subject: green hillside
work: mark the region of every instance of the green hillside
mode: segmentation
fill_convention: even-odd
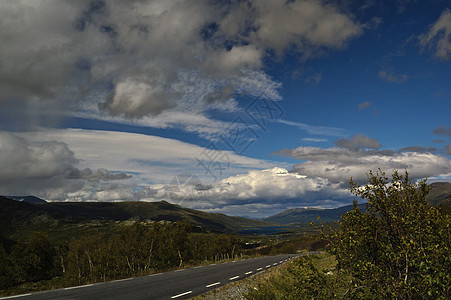
[[[15,201],[4,197],[0,197],[0,235],[18,237],[32,230],[38,230],[47,232],[56,238],[63,238],[67,234],[75,236],[81,235],[85,232],[99,230],[108,232],[123,222],[142,222],[165,221],[174,222],[186,219],[201,231],[224,232],[229,232],[251,227],[258,227],[271,225],[267,222],[239,217],[233,217],[216,213],[208,213],[171,204],[165,201],[155,202],[65,202],[33,203]]]

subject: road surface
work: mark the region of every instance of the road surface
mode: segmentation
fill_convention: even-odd
[[[43,300],[54,299],[81,299],[85,300],[96,299],[106,299],[110,300],[119,299],[186,299],[203,293],[234,281],[236,281],[281,264],[296,256],[297,255],[277,255],[275,256],[268,256],[201,266],[145,276],[124,279],[87,285],[71,287],[67,288],[1,298],[0,299]]]

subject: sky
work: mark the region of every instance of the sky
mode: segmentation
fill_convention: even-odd
[[[294,207],[334,208],[352,203],[353,197],[348,191],[350,177],[363,185],[369,171],[380,169],[390,174],[395,170],[407,171],[413,180],[428,178],[429,182],[451,180],[451,1],[437,0],[422,1],[280,0],[206,1],[202,0],[100,1],[4,0],[0,4],[0,195],[34,195],[50,201],[166,201],[186,207],[212,212],[260,218]]]

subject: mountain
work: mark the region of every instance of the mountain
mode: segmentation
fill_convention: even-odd
[[[350,205],[332,209],[297,208],[290,209],[266,218],[263,220],[280,224],[301,223],[306,223],[317,220],[318,217],[325,222],[332,222],[341,218],[341,216],[352,209],[354,205]],[[431,189],[426,197],[429,203],[434,206],[438,206],[449,212],[451,207],[451,183],[443,182],[437,182],[430,185]],[[360,204],[361,209],[365,210],[364,204]]]
[[[3,197],[18,201],[32,203],[46,203],[48,202],[44,200],[35,196],[3,196]]]
[[[445,182],[437,182],[430,184],[431,189],[428,194],[426,198],[429,202],[431,205],[436,206],[442,207],[446,210],[449,211],[451,208],[451,183]]]
[[[326,209],[304,208],[296,208],[287,210],[264,219],[264,220],[268,222],[272,222],[281,224],[300,223],[306,223],[317,220],[318,216],[323,222],[332,222],[340,219],[342,214],[344,214],[352,209],[354,205],[345,206],[333,209]],[[360,205],[361,209],[365,210],[364,205]]]
[[[199,226],[209,231],[224,232],[229,232],[249,227],[268,226],[268,222],[238,217],[233,217],[217,213],[208,213],[171,204],[165,201],[155,202],[141,202],[137,201],[123,202],[49,202],[41,203],[18,201],[4,197],[0,197],[0,234],[8,236],[20,229],[26,230],[44,228],[56,229],[64,225],[71,224],[75,227],[90,223],[94,223],[102,225],[126,221],[169,221],[173,222],[185,219],[194,225]]]

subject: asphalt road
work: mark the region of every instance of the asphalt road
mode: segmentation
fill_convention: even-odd
[[[46,300],[51,299],[107,299],[111,300],[116,299],[186,299],[206,292],[210,290],[234,281],[239,280],[283,263],[297,255],[276,255],[228,262],[190,268],[144,276],[88,285],[67,288],[14,296],[0,299],[31,299],[35,300],[44,299]]]

